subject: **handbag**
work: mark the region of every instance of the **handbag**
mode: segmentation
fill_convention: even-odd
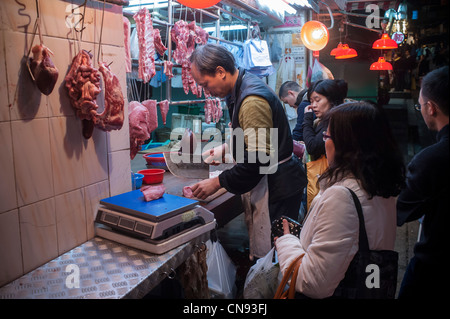
[[[301,264],[304,253],[303,253],[292,261],[286,272],[284,274],[275,294],[274,299],[294,299],[296,294],[295,289],[295,285],[298,274],[299,269]],[[291,284],[290,284],[288,289],[284,289],[288,283],[289,279],[291,280]]]
[[[353,198],[358,213],[359,221],[359,247],[358,251],[351,262],[343,280],[339,284],[332,296],[336,298],[359,299],[394,299],[397,285],[398,259],[398,252],[390,250],[370,250],[365,227],[361,204],[357,196],[352,190],[348,188]]]

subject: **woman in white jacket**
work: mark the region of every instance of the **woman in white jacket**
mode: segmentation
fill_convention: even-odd
[[[341,281],[345,276],[350,263],[358,250],[359,222],[355,205],[348,187],[356,194],[362,206],[369,246],[370,250],[393,250],[396,236],[396,197],[404,183],[405,171],[402,155],[393,137],[386,117],[381,109],[368,102],[353,102],[344,104],[330,110],[328,130],[323,133],[329,168],[319,179],[320,192],[313,201],[305,221],[299,238],[289,234],[289,228],[284,220],[284,235],[275,241],[281,270],[284,273],[294,259],[304,253],[295,286],[296,292],[311,298],[324,298],[332,296]]]

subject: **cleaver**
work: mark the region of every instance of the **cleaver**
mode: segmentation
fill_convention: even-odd
[[[198,179],[209,179],[209,164],[205,163],[201,155],[184,153],[172,152],[165,152],[163,153],[167,167],[174,176],[187,178]]]

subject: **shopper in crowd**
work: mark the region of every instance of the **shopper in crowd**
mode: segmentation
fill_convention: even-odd
[[[307,98],[307,89],[302,90],[299,84],[295,81],[285,81],[281,86],[279,90],[279,97],[282,102],[287,104],[293,108],[297,110],[297,122],[295,127],[292,132],[292,136],[294,140],[299,141],[303,141],[303,132],[302,127],[304,115],[304,108],[310,104]]]
[[[359,240],[359,221],[354,201],[348,187],[356,194],[362,206],[369,246],[370,250],[393,250],[396,237],[396,198],[404,182],[405,172],[402,154],[394,139],[387,119],[383,112],[374,104],[365,102],[349,102],[329,110],[329,125],[323,135],[329,167],[320,177],[320,192],[313,201],[311,208],[305,221],[299,237],[289,234],[289,228],[284,220],[284,236],[279,237],[275,243],[282,274],[295,258],[304,253],[297,280],[294,284],[297,292],[309,298],[324,298],[332,296],[349,269],[350,263],[358,250]]]
[[[317,175],[320,175],[327,167],[327,162],[325,156],[325,145],[322,134],[327,129],[328,123],[324,118],[327,112],[335,106],[343,103],[348,91],[347,82],[339,79],[335,80],[327,79],[318,81],[312,84],[308,91],[308,99],[311,104],[305,108],[305,112],[302,126],[304,142],[311,161],[306,164],[308,177],[307,196],[307,209],[309,209],[312,200],[318,192],[317,181]]]
[[[274,91],[259,78],[243,69],[236,69],[234,59],[231,53],[221,45],[213,44],[206,44],[195,49],[191,56],[191,73],[196,82],[215,96],[226,99],[230,115],[233,132],[242,129],[245,133],[248,129],[256,134],[256,139],[246,136],[242,150],[237,136],[233,135],[232,142],[232,155],[237,164],[230,169],[223,171],[219,176],[202,181],[192,186],[193,196],[203,199],[214,193],[222,187],[234,194],[245,194],[243,197],[248,229],[253,228],[254,232],[250,235],[250,246],[253,238],[264,245],[263,253],[255,253],[255,257],[262,257],[271,249],[270,222],[284,214],[297,220],[303,191],[306,184],[306,176],[301,161],[293,154],[293,141],[288,122],[281,102]],[[210,152],[206,162],[223,155],[223,148],[219,147]],[[266,129],[266,139],[258,141],[259,129]],[[273,127],[274,137],[269,133]],[[270,155],[270,162],[266,159]]]
[[[403,279],[398,298],[425,298],[442,297],[442,289],[449,283],[447,271],[443,264],[448,248],[445,238],[449,222],[449,183],[450,179],[449,166],[449,67],[445,66],[428,73],[423,79],[419,95],[420,111],[429,130],[437,132],[437,143],[424,149],[415,156],[409,164],[407,173],[406,186],[399,195],[397,205],[397,221],[398,227],[409,221],[414,221],[424,216],[422,224],[422,231],[419,242],[414,246],[414,255],[409,264]]]

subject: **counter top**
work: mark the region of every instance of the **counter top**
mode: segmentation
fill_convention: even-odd
[[[162,255],[155,255],[98,237],[92,239],[0,288],[0,299],[89,299],[120,298],[141,298],[153,289],[162,279],[173,274],[174,270],[200,248],[209,238],[209,232],[201,235],[195,239],[171,250]]]
[[[206,201],[200,201],[200,205],[201,205],[213,213],[214,213],[218,227],[220,228],[243,212],[243,208],[240,196],[223,190],[216,193],[216,196],[212,196]],[[191,185],[202,180],[200,179],[192,179],[173,176],[169,171],[165,172],[163,183],[166,188],[166,192],[175,195],[181,196],[183,187]],[[131,162],[131,168],[133,172],[148,168],[145,159],[143,158],[143,154],[138,153],[135,158]]]

